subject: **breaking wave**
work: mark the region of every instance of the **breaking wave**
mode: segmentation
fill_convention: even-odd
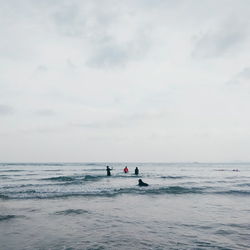
[[[34,190],[30,189],[25,191],[15,192],[10,192],[5,194],[3,198],[0,194],[0,198],[11,199],[41,199],[62,198],[78,196],[106,197],[110,197],[124,194],[141,195],[150,195],[173,194],[177,195],[186,194],[197,194],[203,192],[203,188],[195,188],[197,187],[187,188],[179,186],[170,186],[168,187],[152,188],[144,187],[126,188],[112,189],[108,189],[93,191],[86,191],[78,192],[80,191],[72,192],[41,192]]]
[[[54,191],[48,192],[31,189],[19,191],[9,192],[0,195],[0,199],[50,199],[57,198],[80,197],[114,197],[114,196],[127,194],[134,195],[174,195],[197,194],[206,194],[229,195],[245,195],[250,196],[250,191],[246,190],[226,190],[224,191],[212,190],[208,187],[191,187],[175,186],[157,187],[153,186],[147,187],[140,187],[136,186],[138,187],[126,188],[105,189],[93,190],[71,191]]]

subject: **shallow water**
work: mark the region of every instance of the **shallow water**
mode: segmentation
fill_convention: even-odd
[[[174,164],[166,163],[109,163],[113,169],[111,177],[107,177],[105,169],[107,163],[79,163],[11,164],[1,163],[0,171],[0,249],[249,249],[250,243],[250,164],[224,164],[178,163]],[[137,187],[138,177],[151,185],[148,187]],[[122,169],[126,164],[131,171],[127,174],[123,174]],[[133,171],[137,165],[140,171],[139,176],[134,176]]]

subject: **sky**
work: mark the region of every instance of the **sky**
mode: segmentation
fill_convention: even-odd
[[[138,162],[221,162],[250,161],[250,18],[250,0],[126,0],[122,1],[112,0],[0,0],[0,162],[109,162],[113,161]]]

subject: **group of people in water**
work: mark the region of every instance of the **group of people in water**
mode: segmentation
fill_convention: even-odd
[[[111,168],[108,166],[106,167],[107,175],[107,176],[111,176],[111,170],[113,170],[113,168]],[[139,174],[139,171],[138,167],[136,167],[134,172],[136,176],[137,175]],[[129,171],[128,167],[126,165],[125,168],[123,170],[124,173],[128,173]]]
[[[148,184],[143,182],[140,178],[138,181],[138,186],[148,186]],[[108,166],[106,167],[107,175],[107,176],[111,176],[111,170],[113,170],[113,168],[111,168]],[[129,171],[128,167],[126,165],[125,168],[124,167],[123,171],[126,175]],[[134,173],[135,175],[139,175],[139,170],[137,166],[134,171]]]

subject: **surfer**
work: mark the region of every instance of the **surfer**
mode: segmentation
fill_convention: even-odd
[[[111,171],[112,169],[108,166],[106,167],[107,175],[107,176],[111,176]]]
[[[138,181],[138,186],[150,186],[146,183],[144,183],[140,178]]]
[[[129,171],[127,167],[128,166],[126,166],[123,171],[125,172],[123,173],[128,173]]]
[[[135,175],[138,175],[139,174],[139,170],[137,166],[135,169]]]

